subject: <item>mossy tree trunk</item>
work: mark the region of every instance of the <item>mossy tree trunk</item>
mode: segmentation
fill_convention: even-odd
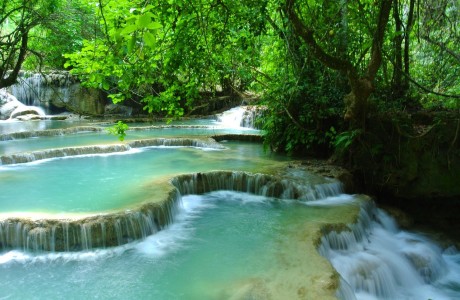
[[[369,97],[374,90],[373,83],[382,61],[382,46],[385,32],[392,6],[392,0],[383,0],[379,1],[379,10],[374,33],[373,33],[370,57],[366,70],[361,74],[356,66],[348,59],[332,55],[326,52],[317,41],[315,37],[315,32],[312,26],[303,22],[296,11],[295,4],[295,0],[286,0],[285,7],[289,21],[290,21],[296,33],[308,46],[315,58],[327,67],[338,71],[346,75],[351,89],[350,93],[344,97],[345,107],[344,119],[349,121],[352,128],[364,128],[368,109],[368,101]]]

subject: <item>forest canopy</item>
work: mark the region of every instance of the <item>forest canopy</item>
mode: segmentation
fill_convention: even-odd
[[[83,85],[105,91],[114,103],[133,101],[142,105],[148,113],[160,113],[178,117],[191,112],[215,95],[256,95],[258,103],[267,106],[264,122],[265,137],[272,148],[290,152],[330,142],[338,133],[337,118],[344,129],[362,129],[370,114],[381,111],[406,111],[424,109],[460,109],[460,2],[456,0],[262,0],[233,1],[227,0],[115,0],[0,0],[0,88],[13,84],[20,69],[67,69],[80,78]]]

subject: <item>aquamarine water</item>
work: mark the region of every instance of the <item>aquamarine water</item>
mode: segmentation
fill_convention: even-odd
[[[12,121],[0,121],[0,134],[5,134],[15,132],[34,131],[38,130],[55,129],[66,128],[78,126],[83,126],[88,124],[89,122],[85,120],[67,120],[63,121],[51,120],[36,120],[24,122],[22,121],[10,120]]]
[[[111,249],[74,253],[29,253],[14,251],[0,254],[0,298],[11,299],[213,299],[228,299],[232,296],[254,289],[253,293],[263,297],[276,292],[275,285],[287,283],[273,278],[276,272],[286,272],[290,249],[286,240],[291,232],[304,222],[317,222],[333,214],[334,207],[310,207],[296,201],[282,201],[238,192],[220,191],[201,196],[193,195],[184,197],[176,222],[166,229],[142,241]],[[302,278],[304,274],[296,272],[295,276]]]
[[[215,150],[179,147],[153,147],[137,149],[121,154],[81,156],[48,160],[25,164],[6,166],[0,166],[0,208],[2,212],[78,213],[99,212],[117,209],[128,208],[132,205],[156,199],[148,199],[151,190],[160,189],[165,187],[155,187],[155,179],[162,178],[171,178],[176,174],[199,172],[214,170],[241,170],[252,171],[263,165],[286,159],[263,151],[263,147],[259,144],[236,142],[226,142],[224,150]]]
[[[60,135],[48,137],[38,137],[23,139],[18,139],[0,142],[0,155],[34,151],[55,148],[74,147],[107,144],[117,144],[121,143],[115,136],[107,134],[106,127],[101,127],[103,131],[97,132],[83,132],[76,134]],[[214,126],[194,128],[179,128],[169,127],[163,124],[164,128],[145,130],[128,130],[124,143],[141,139],[157,138],[196,137],[204,137],[225,134],[260,134],[260,131],[244,129],[233,129]]]

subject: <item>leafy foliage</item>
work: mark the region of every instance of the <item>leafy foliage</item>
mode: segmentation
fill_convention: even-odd
[[[379,16],[384,0],[339,1],[297,0],[249,0],[245,1],[213,0],[190,1],[178,0],[10,0],[0,4],[0,74],[5,86],[15,81],[4,82],[7,73],[19,66],[34,70],[43,64],[49,68],[69,68],[85,86],[103,90],[114,103],[130,101],[144,108],[146,112],[179,117],[192,110],[198,101],[220,94],[233,95],[249,90],[260,96],[260,102],[268,108],[263,120],[267,147],[291,153],[315,151],[328,152],[330,145],[345,149],[354,132],[342,124],[341,117],[346,107],[342,98],[351,92],[357,95],[361,86],[352,84],[352,79],[366,79],[373,56]],[[382,50],[382,62],[368,91],[375,108],[381,111],[426,108],[460,108],[460,101],[460,3],[454,0],[393,0],[389,21],[384,28],[383,43],[376,48]],[[306,41],[295,27],[294,13],[311,33],[316,48]],[[345,63],[346,67],[325,68],[337,63]],[[352,77],[345,69],[356,71]],[[318,58],[319,50],[323,51],[323,59]]]
[[[42,0],[10,0],[0,2],[0,88],[14,84],[24,61],[29,51],[29,43],[33,36],[33,31],[43,26],[49,22],[58,5],[58,0],[52,0],[48,1]]]
[[[124,141],[124,140],[126,136],[126,132],[129,128],[129,126],[125,123],[121,121],[118,121],[116,124],[111,127],[107,128],[108,133],[113,135],[117,136],[120,141]]]
[[[77,51],[81,48],[83,39],[89,39],[93,37],[98,29],[91,4],[83,0],[79,0],[65,1],[61,0],[56,2],[56,9],[54,13],[48,17],[50,19],[39,28],[33,30],[29,48],[34,50],[32,51],[38,55],[28,56],[24,64],[23,68],[31,70],[35,70],[44,67],[48,69],[63,69],[66,60],[62,54],[69,53]]]
[[[253,36],[260,33],[264,26],[253,17],[257,12],[257,6],[254,11],[242,9],[240,5],[218,1],[204,1],[195,4],[179,0],[161,1],[124,1],[99,1],[98,14],[102,35],[98,38],[84,41],[82,49],[78,52],[65,55],[70,61],[65,65],[72,68],[72,72],[80,77],[85,85],[106,90],[115,104],[128,99],[142,102],[149,113],[162,111],[170,116],[181,116],[184,112],[202,92],[215,93],[219,88],[230,92],[234,89],[244,89],[251,77],[250,64],[259,57],[254,45],[258,42]]]

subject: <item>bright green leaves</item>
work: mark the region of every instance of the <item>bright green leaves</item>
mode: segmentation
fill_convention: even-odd
[[[113,23],[106,22],[102,24],[107,27],[107,31],[109,35],[108,40],[115,41],[115,46],[117,51],[124,51],[129,55],[135,55],[142,60],[145,58],[145,51],[143,48],[146,46],[152,49],[156,46],[156,42],[162,32],[157,32],[164,27],[157,20],[160,18],[152,12],[154,6],[148,5],[143,8],[130,8],[128,14],[126,14],[127,9],[125,8],[125,18],[120,18],[119,11],[126,7],[126,3],[114,10],[118,15],[112,15],[110,11],[104,11],[104,15],[107,15],[107,20],[112,20]],[[115,4],[111,4],[112,9]]]
[[[72,72],[80,76],[85,85],[106,90],[110,99],[116,103],[131,99],[144,104],[146,112],[174,116],[184,115],[184,108],[193,107],[194,101],[205,95],[212,98],[218,93],[233,93],[237,90],[245,90],[253,81],[253,66],[258,67],[260,54],[258,50],[259,42],[255,37],[264,33],[264,19],[261,14],[265,4],[256,1],[242,4],[224,1],[204,0],[199,2],[176,0],[163,1],[155,0],[144,1],[138,0],[130,1],[126,0],[108,1],[103,0],[97,10],[100,27],[97,38],[86,42],[80,51],[66,56],[69,60],[67,66],[73,68]]]
[[[142,1],[134,1],[121,0],[117,1],[102,1],[103,5],[96,8],[101,27],[100,33],[104,34],[95,39],[85,41],[80,51],[64,55],[68,60],[65,67],[72,67],[72,73],[78,75],[85,86],[97,88],[107,91],[110,99],[115,103],[120,103],[135,96],[137,101],[148,102],[157,97],[162,88],[158,90],[162,71],[160,61],[164,53],[156,41],[163,39],[164,33],[161,17],[157,15],[157,6],[147,5]],[[151,112],[162,111],[162,107],[157,105]]]
[[[141,37],[145,45],[151,48],[154,48],[156,43],[157,37],[157,31],[163,27],[158,21],[154,21],[157,17],[152,13],[145,9],[137,10],[139,9],[130,9],[131,14],[125,21],[125,26],[119,31],[117,33],[120,37],[128,41],[128,52],[132,52],[134,50],[137,40],[137,36]]]
[[[156,43],[156,36],[149,32],[145,32],[143,38],[146,45],[151,48],[154,48]]]
[[[152,21],[152,17],[155,17],[149,12],[146,13],[141,15],[137,18],[136,26],[137,24],[138,28],[142,29],[146,28],[150,25]]]
[[[108,62],[113,58],[110,53],[110,49],[104,44],[99,41],[90,41],[84,40],[82,49],[78,52],[63,55],[67,60],[64,66],[67,68],[73,66],[72,73],[79,76],[84,86],[102,89],[108,91],[111,87],[111,75],[119,73],[117,66]]]
[[[120,141],[124,141],[124,140],[126,136],[126,132],[129,128],[127,124],[121,121],[118,121],[114,126],[107,128],[108,133],[113,135],[117,136]]]
[[[115,104],[123,102],[125,99],[125,95],[121,93],[115,93],[113,94],[109,94],[108,96],[112,101]]]
[[[179,117],[183,116],[184,111],[179,102],[181,99],[179,95],[181,89],[179,85],[172,84],[169,88],[155,96],[149,96],[143,99],[146,105],[143,110],[147,110],[149,113],[162,111],[166,112],[168,116],[175,117]]]

